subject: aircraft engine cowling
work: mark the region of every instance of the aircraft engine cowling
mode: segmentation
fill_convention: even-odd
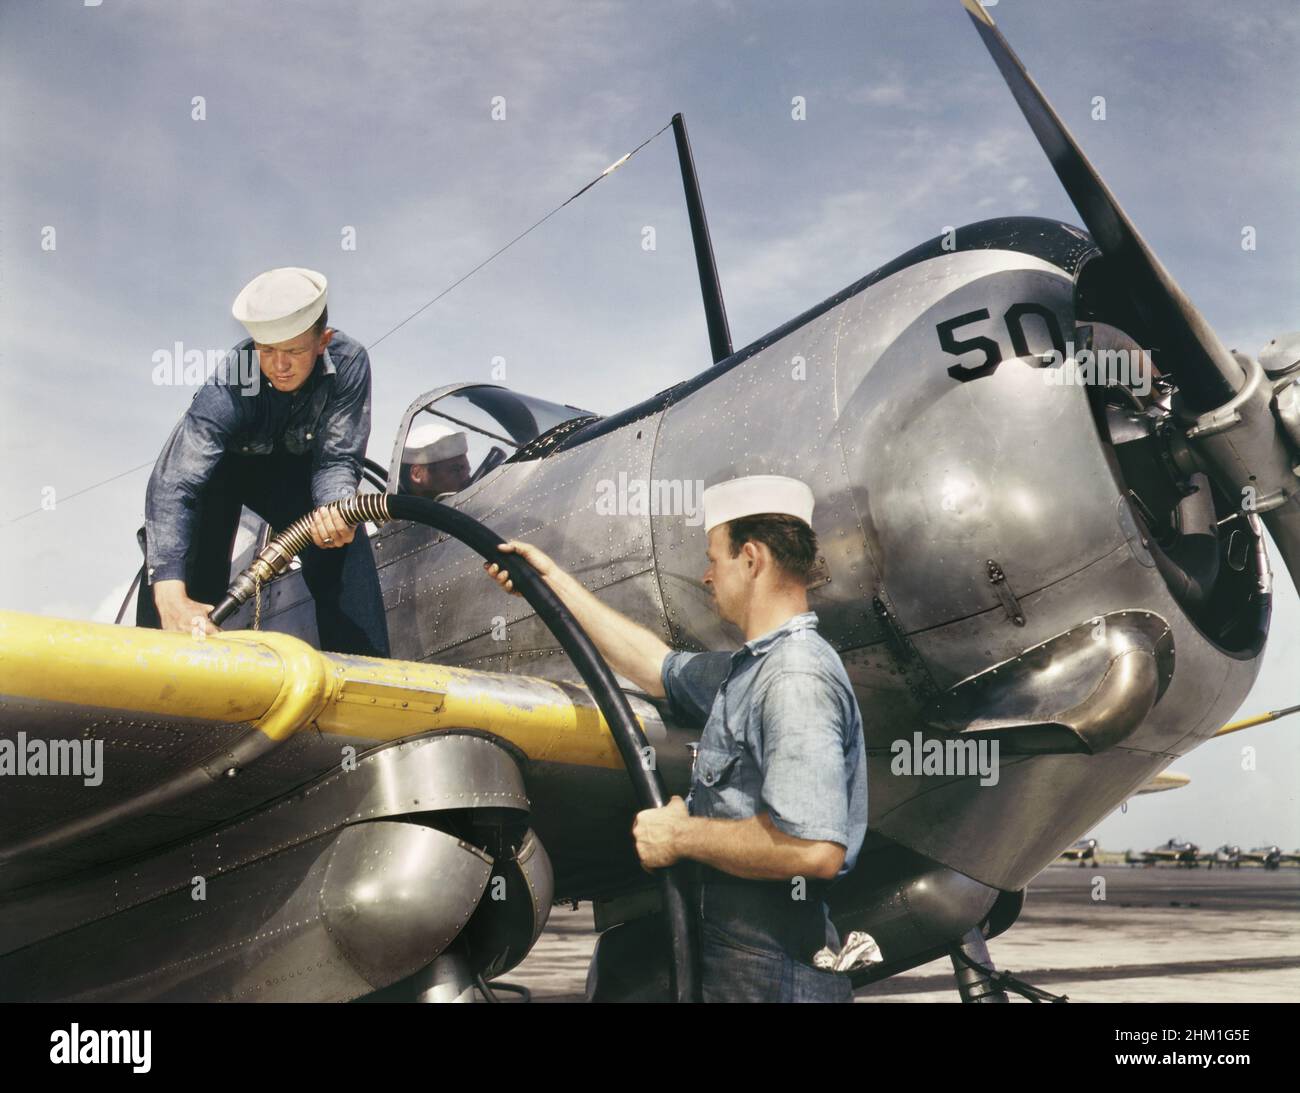
[[[734,382],[714,381],[667,408],[657,433],[651,475],[657,481],[691,481],[703,465],[715,480],[750,474],[793,474],[812,485],[823,576],[808,593],[822,632],[838,647],[859,698],[868,748],[872,831],[997,889],[1016,891],[1132,792],[1227,721],[1253,684],[1267,632],[1271,592],[1261,528],[1180,452],[1170,388],[1154,373],[1148,397],[1135,396],[1141,374],[1108,377],[1076,367],[1094,350],[1129,351],[1115,359],[1137,369],[1148,335],[1118,291],[1090,235],[1064,223],[1008,217],[967,226],[922,245],[764,341]],[[704,532],[687,520],[650,516],[663,601],[675,646],[717,649],[736,643],[711,608],[691,560],[704,556]],[[977,739],[1002,748],[996,777],[892,770],[898,748]],[[1021,840],[986,840],[988,830],[1023,831]],[[962,815],[963,824],[935,823],[935,815]],[[1062,663],[1072,672],[1068,687],[1057,686]],[[735,444],[735,436],[763,437],[763,443]]]
[[[241,819],[140,861],[100,873],[35,903],[7,940],[13,949],[0,959],[0,998],[29,1000],[136,1001],[330,1001],[406,999],[429,996],[430,972],[444,956],[454,961],[461,995],[477,975],[489,979],[522,961],[546,923],[554,894],[551,862],[529,823],[530,805],[517,759],[495,738],[476,731],[444,730],[367,750],[310,785]]]

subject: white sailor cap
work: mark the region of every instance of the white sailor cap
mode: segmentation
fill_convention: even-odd
[[[414,427],[408,435],[403,451],[402,462],[410,464],[427,465],[467,454],[468,444],[466,433],[435,422],[427,422]]]
[[[242,323],[257,343],[275,345],[291,339],[309,329],[317,320],[326,306],[327,280],[323,274],[309,269],[293,267],[271,269],[255,277],[238,294],[232,306],[233,317]]]
[[[703,491],[704,529],[706,534],[714,527],[742,517],[769,513],[795,516],[810,525],[814,504],[814,496],[810,487],[801,481],[790,477],[770,475],[753,475],[734,479],[713,485]]]

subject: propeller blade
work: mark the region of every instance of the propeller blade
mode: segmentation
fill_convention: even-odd
[[[1229,723],[1217,730],[1213,736],[1222,736],[1261,724],[1275,721],[1283,717],[1300,711],[1300,704],[1290,707],[1275,711],[1271,711]]]
[[[1137,232],[1135,228],[978,0],[961,0],[1063,186],[1115,275],[1122,277],[1136,309],[1149,326],[1155,343],[1151,348],[1162,370],[1173,374],[1188,405],[1205,412],[1229,400],[1245,380],[1243,370]]]

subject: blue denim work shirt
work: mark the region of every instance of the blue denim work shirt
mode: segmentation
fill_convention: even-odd
[[[726,819],[744,819],[766,811],[780,830],[800,839],[833,841],[845,847],[845,859],[837,877],[853,869],[867,829],[867,779],[863,725],[857,700],[837,651],[817,632],[817,616],[811,611],[794,616],[777,629],[747,642],[736,652],[670,652],[663,661],[661,678],[672,715],[685,725],[705,724],[695,760],[687,806],[692,815]]]
[[[316,507],[356,494],[370,431],[371,372],[367,349],[337,329],[304,385],[295,392],[278,392],[257,368],[257,388],[241,386],[238,359],[241,352],[256,356],[251,337],[238,344],[200,388],[164,446],[148,483],[145,508],[149,582],[184,578],[197,520],[200,493],[224,454],[268,455],[278,446],[294,455],[311,454],[312,494]]]

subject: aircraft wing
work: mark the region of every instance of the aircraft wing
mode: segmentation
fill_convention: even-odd
[[[268,631],[224,632],[198,639],[183,634],[47,618],[0,610],[0,773],[6,774],[0,842],[0,891],[141,851],[192,833],[278,796],[338,766],[344,745],[358,750],[444,728],[489,730],[533,757],[622,770],[622,761],[603,719],[584,688],[506,674],[320,652],[295,637]],[[79,776],[37,776],[52,762],[93,767],[95,753],[103,755],[99,771]]]
[[[553,893],[550,863],[532,835],[521,766],[623,774],[623,762],[606,724],[585,687],[508,674],[320,652],[295,637],[261,630],[198,636],[0,612],[0,997],[41,997],[302,997],[305,974],[325,999],[358,997],[426,966],[447,938],[413,937],[439,914],[459,929],[502,868],[502,831],[516,831],[506,882],[526,895],[508,913],[533,919],[499,926],[516,963],[544,924]],[[374,877],[372,860],[383,855],[423,863],[416,874]],[[113,990],[99,993],[76,972],[78,967],[108,968]],[[221,906],[202,912],[192,891],[199,881],[222,892]],[[665,733],[649,702],[634,704],[651,742]],[[296,937],[273,948],[267,937],[281,929]],[[135,966],[111,967],[120,953],[134,952]]]
[[[1181,773],[1170,771],[1162,771],[1143,784],[1137,791],[1137,795],[1141,795],[1166,791],[1183,787],[1190,783],[1190,776]]]

